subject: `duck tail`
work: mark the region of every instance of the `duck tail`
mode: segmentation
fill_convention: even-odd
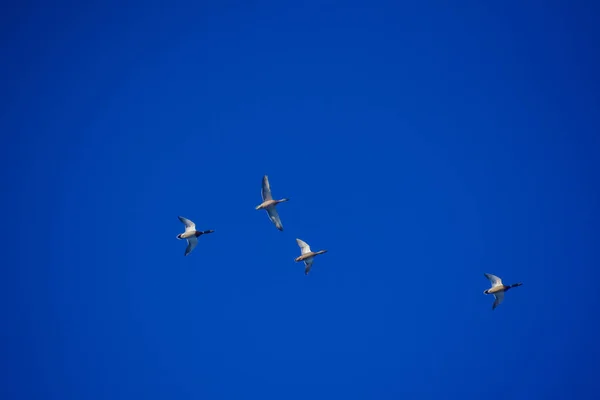
[[[175,237],[180,240],[181,240],[181,234],[179,234]]]

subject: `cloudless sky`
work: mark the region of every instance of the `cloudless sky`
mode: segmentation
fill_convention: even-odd
[[[598,3],[575,1],[462,1],[150,2],[25,2],[2,6],[0,17],[0,169],[2,186],[1,399],[482,399],[499,394],[502,399],[596,399],[600,351],[598,336],[600,117]],[[278,207],[285,231],[279,232],[258,205],[262,175],[269,175],[274,198],[291,198]],[[201,230],[214,229],[187,258],[176,235],[184,230],[176,216],[191,218]],[[509,283],[521,282],[494,312],[484,272],[494,273]],[[295,238],[304,239],[314,250],[327,249],[306,277]]]

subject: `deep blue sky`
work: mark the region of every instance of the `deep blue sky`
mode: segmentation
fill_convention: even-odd
[[[70,2],[32,2],[3,7],[0,17],[0,109],[3,245],[1,399],[482,399],[499,391],[505,399],[596,399],[600,352],[598,320],[600,165],[600,105],[598,5],[575,2],[514,1],[414,2],[351,1],[170,3],[166,2]],[[264,211],[257,211],[262,175],[269,175],[274,196],[292,199],[279,207],[285,231],[277,232]],[[178,214],[194,220],[200,229],[214,229],[188,258],[183,256],[185,244],[174,237],[183,230]],[[484,272],[496,273],[508,283],[523,281],[494,312]],[[317,258],[309,276],[292,260],[299,255],[295,237],[330,252]]]

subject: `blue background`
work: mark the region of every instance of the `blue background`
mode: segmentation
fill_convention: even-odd
[[[30,2],[3,6],[1,15],[0,108],[2,203],[2,339],[0,399],[479,399],[496,395],[511,399],[596,399],[600,351],[598,322],[599,118],[598,5],[592,2],[509,1],[415,2],[352,1],[171,3],[167,2]],[[279,233],[263,211],[257,211],[262,174],[269,174],[274,197],[292,199],[278,207],[285,230]],[[183,230],[179,214],[216,233],[202,237],[194,253],[184,258],[185,243],[174,237]],[[522,282],[494,312],[484,271],[499,275],[507,283]],[[300,254],[295,237],[329,253],[318,257],[309,276],[292,260]]]

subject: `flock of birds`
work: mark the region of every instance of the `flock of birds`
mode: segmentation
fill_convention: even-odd
[[[279,231],[283,231],[283,226],[276,207],[279,203],[290,201],[287,197],[279,200],[273,199],[267,174],[262,178],[262,203],[256,206],[256,210],[266,210],[270,219]],[[185,225],[185,231],[177,235],[177,239],[183,240],[187,240],[187,246],[185,250],[184,256],[188,256],[198,244],[198,239],[201,235],[213,233],[215,230],[209,230],[201,231],[197,230],[194,222],[184,217],[178,216],[179,220]],[[509,285],[505,285],[499,277],[485,272],[484,275],[491,283],[491,288],[484,290],[484,294],[492,294],[495,298],[492,308],[493,311],[504,299],[504,295],[509,289],[523,285],[521,283],[517,283]],[[316,256],[327,252],[327,250],[312,251],[307,243],[297,237],[296,241],[301,251],[301,255],[295,258],[295,262],[304,262],[305,266],[305,275],[308,275]]]

